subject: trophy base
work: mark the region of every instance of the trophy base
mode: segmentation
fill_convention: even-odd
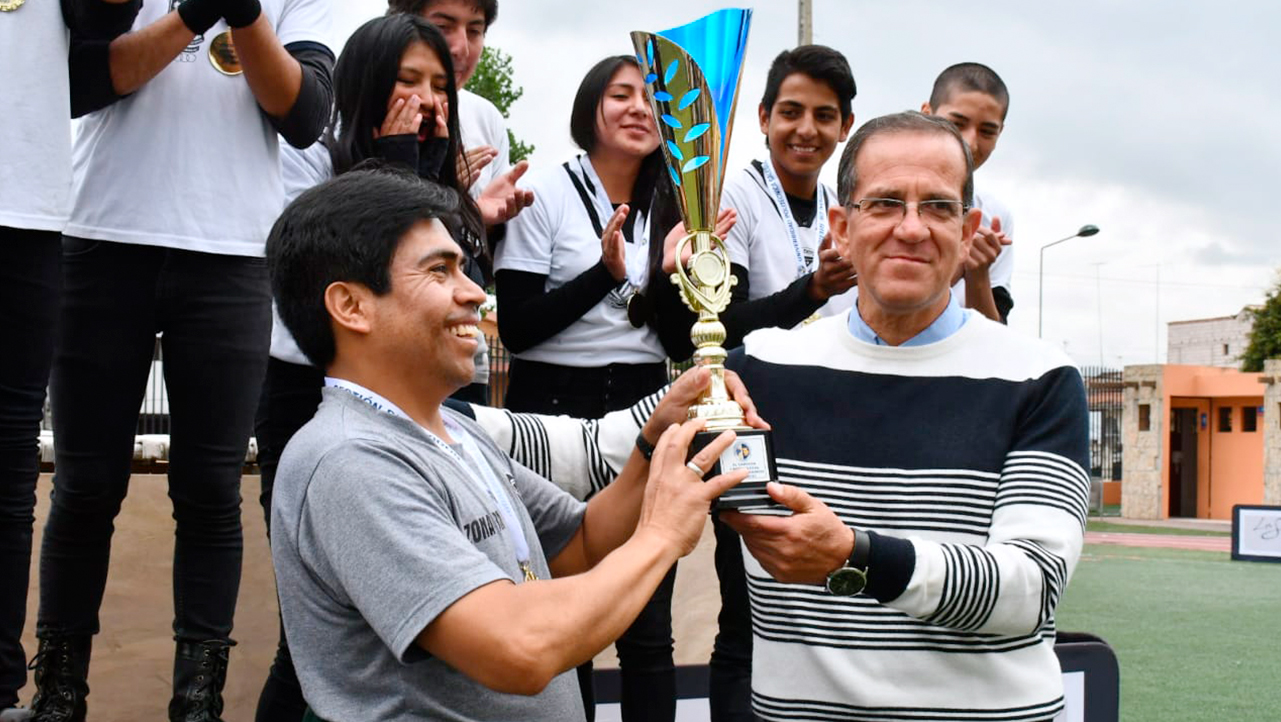
[[[741,469],[748,471],[748,476],[738,485],[729,490],[716,499],[712,506],[713,511],[727,509],[748,512],[783,508],[769,497],[765,489],[767,482],[778,480],[778,475],[771,434],[767,429],[734,429],[737,437],[708,472],[708,477]],[[689,454],[690,458],[718,436],[720,431],[702,431],[696,435],[690,446]]]

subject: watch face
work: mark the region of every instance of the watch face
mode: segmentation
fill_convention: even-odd
[[[864,571],[850,567],[843,567],[832,572],[827,579],[827,590],[835,596],[852,596],[862,592],[866,585],[867,579]]]

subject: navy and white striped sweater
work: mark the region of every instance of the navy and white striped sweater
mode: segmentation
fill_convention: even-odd
[[[1064,354],[970,311],[965,326],[944,341],[917,347],[872,346],[851,337],[845,313],[793,331],[770,329],[752,334],[727,365],[742,375],[762,417],[771,422],[781,481],[798,486],[826,503],[844,522],[874,535],[867,591],[853,598],[834,598],[820,586],[777,583],[745,553],[754,630],[753,696],[756,713],[766,720],[1050,720],[1063,708],[1061,674],[1054,652],[1054,610],[1081,553],[1088,496],[1087,408],[1081,376]]]

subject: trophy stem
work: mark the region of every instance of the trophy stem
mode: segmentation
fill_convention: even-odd
[[[742,430],[749,428],[745,425],[741,407],[730,398],[726,384],[724,363],[728,353],[723,347],[727,332],[715,313],[705,309],[700,311],[700,317],[691,330],[691,338],[697,347],[693,355],[694,364],[708,369],[711,375],[710,385],[703,393],[698,404],[689,409],[689,418],[703,418],[707,420],[707,431],[718,432],[729,429]]]

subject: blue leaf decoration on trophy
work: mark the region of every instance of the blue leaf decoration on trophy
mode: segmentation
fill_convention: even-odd
[[[696,157],[685,163],[682,169],[682,173],[687,173],[700,167],[710,160],[709,156],[704,155]]]
[[[668,66],[664,76],[664,83],[671,83],[671,82],[679,68],[679,60],[673,60]]]
[[[702,123],[694,126],[687,132],[682,141],[683,142],[688,143],[699,138],[710,129],[711,125],[707,123]]]

